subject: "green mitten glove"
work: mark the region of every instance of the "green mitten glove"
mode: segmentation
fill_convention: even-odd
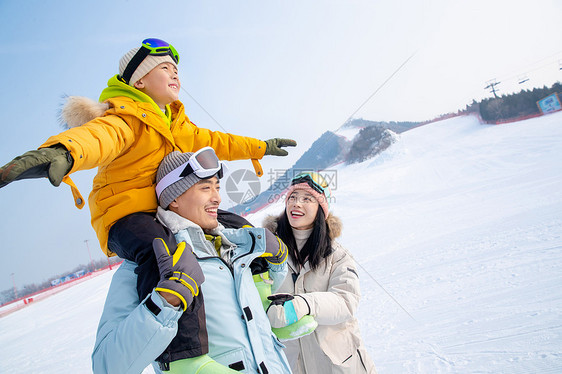
[[[305,315],[294,323],[278,328],[272,327],[272,332],[276,335],[279,340],[284,341],[293,340],[311,334],[316,328],[318,324],[312,315]],[[254,281],[260,295],[264,309],[267,313],[269,307],[272,302],[269,298],[271,295],[271,286],[273,282],[269,279],[269,275],[266,271],[265,273],[257,274],[253,275]],[[278,300],[287,298],[286,294],[277,294],[272,298]]]
[[[284,156],[288,155],[288,151],[281,149],[281,147],[293,146],[297,145],[296,141],[291,139],[277,138],[272,138],[274,139],[265,140],[266,148],[265,155]]]
[[[287,341],[297,339],[310,334],[315,330],[318,324],[314,317],[310,315],[305,315],[298,321],[294,323],[281,328],[273,328],[272,326],[272,331],[277,337],[280,341]]]
[[[153,246],[160,274],[160,280],[155,290],[161,292],[166,292],[175,295],[181,300],[184,312],[193,301],[193,297],[198,295],[200,290],[200,285],[204,282],[205,278],[201,268],[197,260],[190,247],[184,242],[179,243],[174,253],[171,253],[164,240],[160,238],[153,239]]]
[[[74,161],[69,151],[61,145],[56,145],[51,147],[34,150],[27,152],[22,155],[15,158],[10,162],[0,168],[0,188],[16,180],[47,177],[52,185],[59,186],[63,178],[72,168]]]
[[[271,302],[268,298],[272,293],[271,291],[273,282],[274,281],[270,279],[268,271],[253,275],[254,283],[257,289],[265,312],[269,306]]]
[[[269,296],[268,299],[271,300],[271,304],[266,311],[274,333],[281,341],[286,341],[300,338],[310,334],[316,329],[318,323],[310,313],[310,308],[305,298],[299,295],[284,294],[280,293]]]
[[[306,300],[300,295],[295,295],[281,293],[277,294],[274,294],[268,297],[271,303],[266,312],[272,327],[277,328],[285,327],[294,323],[301,319],[304,316],[310,314],[310,308]]]

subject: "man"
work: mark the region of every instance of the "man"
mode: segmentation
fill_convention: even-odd
[[[140,305],[135,289],[136,277],[133,263],[125,262],[114,276],[99,327],[93,357],[94,372],[139,372],[159,355],[173,339],[177,329],[177,321],[182,314],[182,305],[189,305],[184,313],[203,314],[204,320],[193,318],[193,330],[207,331],[208,353],[175,361],[162,368],[173,373],[232,373],[236,372],[259,373],[290,373],[290,368],[278,340],[272,332],[255,280],[259,278],[271,283],[274,291],[281,283],[286,273],[287,247],[274,235],[266,229],[248,227],[237,229],[227,229],[218,221],[221,198],[219,193],[223,167],[212,149],[207,147],[195,153],[173,152],[166,156],[158,169],[156,190],[159,204],[157,217],[174,235],[179,244],[176,250],[168,248],[163,240],[155,239],[154,246],[160,273],[160,283]],[[204,340],[205,334],[198,334]]]

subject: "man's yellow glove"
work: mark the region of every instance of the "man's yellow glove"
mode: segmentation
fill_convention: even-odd
[[[195,296],[199,295],[201,285],[205,279],[203,272],[190,246],[185,242],[180,242],[173,253],[169,249],[164,240],[160,238],[153,239],[153,248],[156,258],[160,274],[160,280],[155,289],[156,291],[169,293],[174,295],[180,299],[184,312],[189,306]]]
[[[281,264],[287,259],[288,253],[288,248],[285,243],[268,229],[264,229],[265,233],[266,248],[264,253],[259,257],[263,257],[269,262],[276,265]]]

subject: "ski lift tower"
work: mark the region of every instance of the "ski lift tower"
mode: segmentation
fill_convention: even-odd
[[[497,99],[498,97],[496,93],[498,91],[495,86],[501,83],[502,82],[496,82],[496,79],[492,79],[492,80],[486,82],[487,84],[488,85],[484,88],[492,90],[489,92],[493,93],[494,97]]]
[[[14,277],[14,273],[11,273],[12,280],[14,292],[14,296],[16,300],[18,298],[17,289],[15,283]]]
[[[87,248],[90,260],[91,268],[91,272],[95,271],[94,263],[93,262],[90,251],[88,243],[89,240],[84,240],[85,243]]]

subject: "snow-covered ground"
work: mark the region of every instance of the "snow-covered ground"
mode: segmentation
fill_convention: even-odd
[[[104,302],[114,270],[102,274],[87,281],[78,284],[50,297],[31,303],[26,307],[10,314],[0,319],[0,373],[92,373],[90,356],[94,345],[96,328],[102,311]]]
[[[351,250],[359,264],[363,296],[358,313],[363,337],[380,373],[562,373],[562,112],[543,117],[500,126],[480,125],[474,117],[459,117],[420,127],[401,134],[399,141],[378,157],[356,165],[338,167],[333,211],[344,221],[343,244]],[[0,373],[88,373],[96,327],[112,273],[106,273],[6,316],[0,319]],[[249,218],[258,225],[265,215],[279,213],[282,207],[279,203]]]

